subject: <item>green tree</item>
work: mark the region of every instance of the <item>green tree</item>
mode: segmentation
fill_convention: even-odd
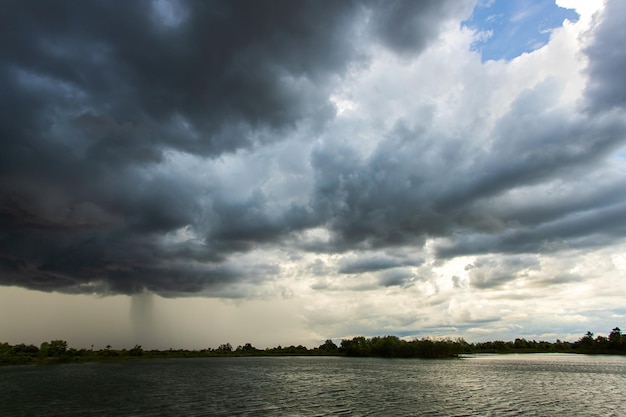
[[[13,353],[16,354],[21,354],[26,355],[35,356],[39,353],[39,348],[31,344],[30,345],[26,345],[22,343],[21,344],[15,345],[12,348]]]
[[[129,355],[134,356],[139,356],[143,355],[143,350],[141,346],[142,345],[136,345],[131,349],[129,351]]]
[[[99,353],[102,355],[108,357],[117,356],[118,354],[119,353],[114,350],[113,350],[111,345],[106,345],[104,350]]]
[[[220,345],[217,350],[217,352],[222,353],[228,353],[232,352],[233,348],[231,344],[230,343],[227,343]]]
[[[318,351],[319,350],[324,353],[337,353],[338,349],[338,347],[331,339],[327,339],[323,344],[318,347]]]
[[[622,333],[620,328],[618,327],[614,327],[608,337],[610,346],[612,350],[616,350],[618,351],[622,349]]]
[[[370,352],[373,356],[386,357],[395,357],[404,356],[401,350],[401,346],[404,342],[396,336],[387,336],[383,337],[375,337],[371,339],[370,346],[371,344]]]
[[[369,356],[370,352],[370,345],[369,340],[362,336],[357,336],[350,340],[345,339],[341,341],[341,350],[348,356]]]
[[[580,346],[581,349],[586,352],[589,352],[593,350],[595,346],[594,333],[590,331],[587,331],[587,333],[575,343]]]
[[[526,339],[522,338],[516,338],[514,342],[514,345],[515,349],[526,349],[530,348],[530,344]]]
[[[46,357],[60,357],[65,356],[67,349],[67,342],[63,340],[52,340],[49,342],[43,342],[40,347],[40,355]]]
[[[251,354],[257,353],[261,350],[259,350],[250,344],[252,343],[245,343],[244,346],[239,346],[236,348],[236,352],[240,353]]]

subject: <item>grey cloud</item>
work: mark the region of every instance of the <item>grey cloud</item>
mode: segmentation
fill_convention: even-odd
[[[416,137],[413,143],[402,143],[402,139],[392,134],[388,140],[391,144],[384,142],[371,157],[361,161],[355,150],[330,145],[316,150],[313,155],[312,163],[316,173],[316,186],[313,203],[314,210],[328,219],[331,230],[335,233],[333,244],[339,249],[356,245],[371,248],[398,246],[409,243],[419,244],[423,241],[425,233],[442,233],[445,229],[447,220],[432,208],[432,199],[427,194],[437,185],[428,182],[430,171],[421,169],[419,147],[423,138]]]
[[[570,283],[583,281],[584,277],[578,274],[568,273],[562,273],[552,276],[545,276],[538,279],[533,280],[531,285],[532,285],[538,288],[545,288],[549,286],[566,284]]]
[[[342,258],[339,264],[339,273],[344,274],[356,274],[379,271],[406,266],[417,266],[423,261],[419,260],[414,260],[398,259],[390,257],[381,256],[369,257],[365,256],[363,257],[354,257]]]
[[[568,114],[553,108],[562,86],[550,79],[521,94],[489,134],[488,144],[450,129],[450,133],[434,132],[423,119],[402,121],[381,136],[376,149],[365,157],[357,147],[359,138],[343,137],[330,129],[337,111],[329,98],[341,81],[370,60],[363,43],[374,41],[404,57],[414,57],[436,38],[444,22],[462,16],[472,4],[449,1],[410,2],[344,1],[182,1],[158,11],[148,0],[132,2],[8,2],[0,18],[0,74],[0,261],[2,283],[47,291],[136,293],[145,289],[164,294],[211,292],[241,297],[249,286],[280,273],[274,265],[232,264],[237,255],[265,246],[294,244],[294,250],[334,253],[369,251],[339,265],[339,273],[379,272],[382,285],[405,285],[410,277],[401,271],[418,261],[392,255],[378,256],[375,250],[408,247],[419,253],[428,237],[446,238],[450,244],[436,248],[439,257],[470,253],[525,253],[565,246],[591,246],[623,239],[624,194],[621,179],[598,168],[626,139],[623,114],[599,112],[623,108],[618,72],[623,56],[607,54],[605,46],[615,46],[621,29],[613,19],[623,7],[612,1],[592,34],[586,103],[598,111]],[[297,176],[313,175],[287,204],[260,186],[224,186],[218,171],[180,174],[173,153],[213,162],[295,138],[313,148],[309,160],[299,155]],[[510,192],[556,181],[585,188],[584,197],[573,188],[559,201],[517,203]],[[302,236],[315,227],[329,230],[330,242],[313,242]],[[281,176],[281,168],[267,169],[258,175]],[[312,265],[312,273],[324,274],[328,267]],[[255,176],[244,167],[233,176]],[[171,238],[184,231],[186,239]]]
[[[604,119],[588,119],[552,110],[552,95],[558,95],[559,87],[551,80],[547,80],[534,88],[521,94],[512,105],[510,112],[500,119],[492,134],[493,140],[492,147],[486,152],[478,151],[468,157],[473,159],[469,172],[457,172],[460,180],[454,183],[454,187],[444,191],[438,207],[444,210],[450,210],[484,198],[488,198],[521,186],[527,186],[558,179],[568,180],[584,173],[584,169],[602,160],[624,143],[624,122],[615,116]]]
[[[257,191],[246,200],[239,204],[221,200],[215,201],[212,206],[212,211],[216,217],[215,226],[209,233],[208,240],[219,246],[218,250],[223,252],[238,251],[246,251],[258,244],[276,242],[287,237],[289,233],[316,225],[315,217],[306,207],[295,205],[286,208],[284,212],[274,213],[267,206],[267,199],[265,195]]]
[[[127,240],[107,238],[108,239],[90,239],[46,254],[45,258],[39,259],[32,254],[24,260],[17,258],[3,258],[1,283],[5,285],[17,285],[42,291],[85,292],[96,292],[104,294],[136,294],[146,290],[155,292],[165,296],[176,296],[210,290],[213,294],[228,293],[233,297],[238,292],[225,288],[236,283],[252,285],[271,279],[279,273],[277,265],[265,264],[235,265],[212,258],[206,250],[199,254],[192,254],[179,251],[172,253],[172,247],[163,247],[148,240],[131,242]]]
[[[477,259],[474,263],[467,266],[466,268],[470,277],[470,286],[480,289],[488,289],[497,288],[507,283],[516,279],[527,270],[536,270],[540,269],[540,263],[536,257],[527,255],[511,255],[509,256],[501,256],[497,257],[487,256]]]
[[[451,277],[451,280],[454,288],[462,288],[463,286],[463,284],[461,278],[456,275]]]
[[[39,105],[26,104],[17,110],[27,115],[30,122],[55,123],[68,113],[80,113],[84,107],[120,123],[132,122],[150,131],[155,144],[205,154],[215,154],[250,144],[250,131],[258,129],[272,131],[292,127],[302,118],[320,122],[333,116],[334,110],[326,95],[327,77],[340,74],[359,52],[349,44],[350,23],[355,17],[355,8],[352,2],[199,2],[191,1],[181,3],[188,11],[188,19],[175,29],[163,30],[151,18],[151,1],[129,3],[83,2],[79,5],[60,2],[28,3],[12,3],[5,13],[5,39],[13,39],[3,50],[5,72],[22,79],[22,90],[12,94],[19,100],[26,96]],[[52,114],[53,105],[57,107],[61,98],[61,114]]]
[[[626,128],[621,117],[613,116],[595,119],[553,111],[550,97],[555,91],[553,82],[545,82],[522,94],[493,130],[491,148],[454,136],[434,136],[428,132],[399,125],[388,133],[372,154],[364,158],[354,149],[328,143],[314,151],[312,161],[317,176],[313,205],[316,213],[323,213],[334,235],[336,250],[353,247],[374,248],[420,244],[427,236],[452,238],[454,245],[464,246],[475,253],[486,251],[518,251],[537,250],[542,242],[579,237],[616,229],[611,224],[619,215],[607,215],[624,201],[623,180],[601,168],[607,158],[624,144]],[[540,200],[517,202],[510,192],[558,181],[572,188],[550,208]],[[465,252],[447,252],[442,249],[440,255],[457,255]],[[591,191],[581,194],[577,186],[588,187]],[[566,220],[589,212],[580,220]],[[604,184],[596,186],[599,177]],[[615,239],[622,238],[617,231]]]
[[[406,268],[395,268],[383,272],[379,274],[379,281],[380,285],[387,287],[394,286],[400,286],[402,287],[410,285],[415,279],[415,275],[410,269]]]
[[[363,38],[389,37],[387,32],[364,22],[378,22],[386,13],[386,5],[371,1],[167,1],[158,3],[142,0],[136,2],[54,1],[5,3],[0,20],[0,86],[3,92],[0,102],[0,226],[0,244],[4,283],[46,290],[136,292],[146,288],[158,293],[195,292],[226,283],[244,282],[251,276],[272,276],[228,267],[229,256],[267,244],[279,243],[291,234],[326,222],[323,216],[314,213],[305,203],[271,208],[267,202],[270,197],[259,190],[236,203],[221,192],[218,185],[190,181],[164,169],[171,163],[167,152],[175,151],[215,159],[226,153],[283,140],[301,129],[316,136],[336,114],[329,96],[346,71],[368,63]],[[437,35],[449,5],[433,4],[426,8],[411,7],[403,18],[430,22],[412,41],[416,53]],[[166,242],[162,238],[185,228],[196,238],[191,242]]]
[[[97,116],[89,112],[85,112],[70,122],[76,130],[68,129],[57,134],[67,135],[81,140],[85,159],[100,163],[106,162],[107,166],[123,166],[130,163],[143,163],[147,164],[163,162],[163,151],[153,144],[153,134],[144,126],[127,122],[119,124],[105,116]]]
[[[150,144],[210,155],[251,145],[260,131],[264,140],[272,140],[301,122],[310,122],[314,126],[334,117],[334,108],[328,99],[334,79],[355,63],[366,62],[365,52],[359,47],[355,29],[368,11],[373,25],[383,22],[384,28],[375,32],[384,39],[400,37],[388,34],[396,25],[386,25],[389,5],[374,2],[336,1],[180,1],[185,17],[178,25],[163,28],[154,17],[153,3],[145,0],[130,4],[114,2],[10,2],[4,12],[3,37],[12,41],[3,43],[2,79],[7,85],[12,104],[4,101],[4,126],[12,126],[11,135],[24,134],[23,127],[37,122],[40,127],[58,123],[70,114],[78,115],[87,110],[116,122],[137,124],[150,133]],[[421,51],[427,41],[436,36],[452,2],[405,2],[395,4],[403,9],[402,20],[419,20],[418,32],[410,31],[414,50]]]
[[[592,248],[622,240],[626,231],[621,221],[626,215],[626,204],[620,204],[577,213],[564,213],[563,217],[556,220],[532,226],[512,228],[498,234],[467,234],[456,239],[451,243],[440,245],[437,249],[439,256],[444,257],[492,252],[507,253],[523,253],[556,252],[564,249],[581,248]]]
[[[376,12],[371,17],[374,31],[384,45],[401,54],[410,54],[418,52],[423,49],[432,38],[431,34],[437,32],[441,21],[445,21],[454,16],[467,16],[471,11],[472,1],[429,0],[415,1],[407,0],[378,1]]]
[[[585,51],[589,59],[589,66],[587,70],[591,80],[586,89],[586,95],[588,110],[593,113],[614,108],[626,109],[626,82],[624,82],[623,71],[626,65],[626,52],[623,47],[624,39],[626,39],[626,30],[624,26],[622,16],[626,15],[626,4],[619,0],[608,0],[602,13],[596,16],[595,28],[591,31],[592,41]]]
[[[618,204],[624,200],[624,190],[623,181],[619,176],[612,178],[605,178],[601,176],[586,178],[581,174],[577,179],[571,179],[567,181],[558,180],[553,184],[542,188],[520,193],[515,197],[508,196],[492,199],[490,206],[486,204],[477,204],[476,209],[480,214],[488,211],[503,224],[513,226],[546,224],[564,217],[564,213],[584,213],[603,207],[608,207]],[[537,204],[537,195],[541,196],[541,204]]]
[[[318,258],[307,266],[307,268],[313,275],[320,276],[325,276],[329,275],[333,272],[333,268],[332,268],[324,262]]]

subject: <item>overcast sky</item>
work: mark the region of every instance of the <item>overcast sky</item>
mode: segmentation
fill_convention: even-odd
[[[249,342],[258,347],[294,344],[314,345],[355,335],[460,336],[469,341],[523,338],[575,340],[589,330],[605,335],[615,326],[626,326],[626,104],[625,1],[559,0],[285,1],[32,1],[5,1],[0,16],[0,300],[0,341],[34,343],[61,338],[76,347],[204,347]]]

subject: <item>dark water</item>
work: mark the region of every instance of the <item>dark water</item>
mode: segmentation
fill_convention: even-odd
[[[45,366],[13,366],[0,368],[0,416],[327,416],[626,416],[626,356],[540,355],[483,356],[457,360],[420,360],[319,357],[173,359],[131,362],[72,364]]]

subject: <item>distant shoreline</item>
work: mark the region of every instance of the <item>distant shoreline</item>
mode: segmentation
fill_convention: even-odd
[[[387,336],[367,338],[361,336],[342,340],[339,346],[329,339],[319,346],[309,349],[302,345],[261,349],[256,348],[249,343],[234,348],[228,343],[221,345],[216,349],[190,350],[183,349],[155,350],[144,350],[139,344],[131,349],[114,350],[110,345],[103,349],[95,350],[69,348],[65,340],[53,340],[43,343],[38,347],[34,345],[0,343],[0,365],[15,365],[98,362],[110,362],[151,359],[221,357],[288,356],[328,356],[435,359],[454,358],[467,354],[493,353],[498,354],[516,353],[520,354],[541,353],[560,353],[626,355],[626,335],[622,334],[619,327],[615,327],[607,337],[601,336],[594,337],[593,333],[589,332],[575,342],[563,342],[558,339],[555,343],[517,338],[513,342],[495,341],[475,343],[469,343],[461,338],[453,339],[436,339],[424,338],[407,341],[395,336]]]

